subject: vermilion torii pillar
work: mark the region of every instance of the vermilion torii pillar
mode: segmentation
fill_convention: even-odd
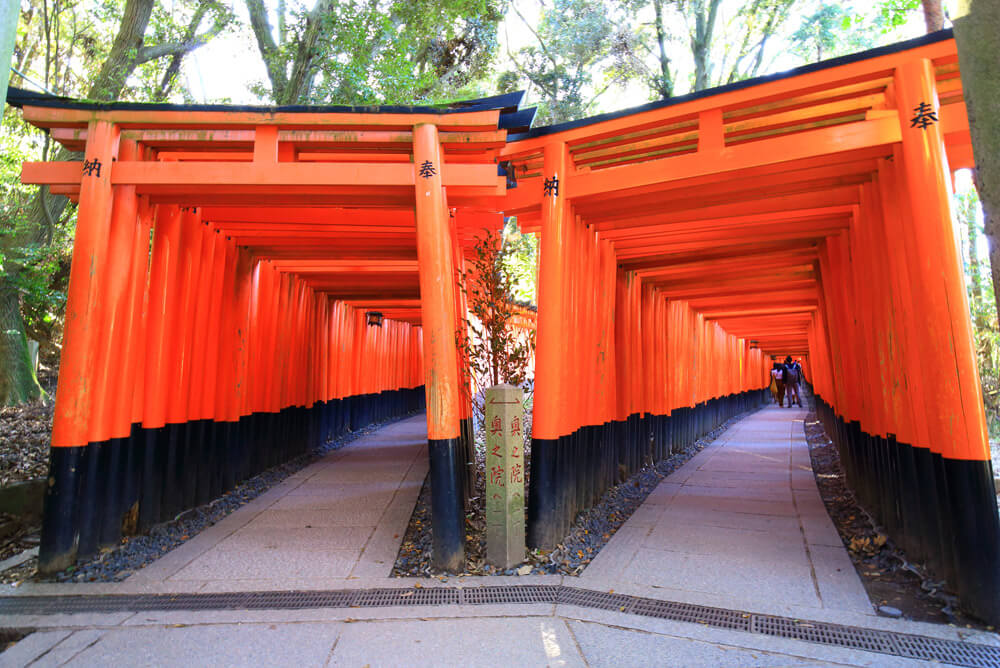
[[[464,464],[461,457],[458,364],[456,333],[454,254],[442,181],[443,163],[437,127],[431,123],[414,126],[413,135],[416,229],[423,330],[425,387],[431,483],[433,533],[433,562],[436,567],[451,571],[464,568],[464,510],[462,494],[462,479]]]
[[[50,482],[46,489],[46,503],[51,510],[46,512],[39,557],[39,570],[53,572],[68,567],[76,561],[79,530],[75,520],[78,477],[76,473],[84,447],[90,439],[90,417],[94,409],[96,366],[99,361],[95,352],[105,318],[102,291],[106,273],[112,203],[111,167],[118,148],[118,129],[109,121],[97,120],[89,124],[73,256],[67,298],[64,339],[73,343],[64,347],[61,358],[60,377],[51,443]]]
[[[954,565],[955,585],[968,609],[986,620],[1000,619],[1000,574],[995,566],[1000,560],[1000,533],[983,405],[960,255],[954,234],[951,207],[951,176],[945,149],[933,63],[924,57],[901,64],[895,74],[900,122],[903,164],[898,166],[911,202],[911,223],[916,252],[910,258],[918,284],[914,295],[920,300],[923,316],[936,325],[919,329],[922,336],[929,337],[923,349],[948,359],[953,356],[953,364],[927,364],[934,400],[924,405],[938,410],[929,414],[930,429],[940,435],[937,447],[945,489],[938,489],[940,508],[950,506],[950,515],[942,513],[946,533],[951,535],[956,561]]]
[[[537,343],[533,408],[531,476],[527,542],[530,547],[554,547],[563,536],[560,506],[564,481],[559,474],[559,439],[567,433],[562,429],[561,416],[564,410],[564,350],[568,340],[562,326],[566,323],[564,285],[567,249],[566,172],[568,159],[565,143],[550,143],[544,147],[543,177],[546,182],[541,214],[542,222],[539,270]]]

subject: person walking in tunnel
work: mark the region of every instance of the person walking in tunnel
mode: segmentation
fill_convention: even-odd
[[[779,362],[774,362],[771,372],[771,381],[772,393],[777,404],[782,407],[784,406],[784,397],[785,393],[784,374],[783,366]]]
[[[797,406],[802,407],[799,390],[799,386],[801,379],[801,367],[793,360],[791,356],[786,356],[783,368],[783,378],[789,406],[790,408],[794,401]]]

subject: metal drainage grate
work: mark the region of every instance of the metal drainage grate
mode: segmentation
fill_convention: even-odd
[[[682,603],[643,598],[636,602],[632,611],[635,614],[652,617],[699,624],[716,627],[742,631],[751,631],[752,616],[750,613]]]
[[[763,615],[753,615],[753,630],[758,633],[775,636],[804,640],[812,642],[851,648],[880,653],[895,654],[896,650],[890,637],[894,634],[855,627],[850,627]]]
[[[934,661],[939,661],[978,668],[994,668],[1000,665],[1000,648],[990,646],[917,636],[900,634],[893,637],[897,649],[897,654],[904,657]]]
[[[691,623],[923,660],[980,668],[1000,666],[1000,647],[781,617],[555,585],[513,585],[508,586],[405,588],[385,588],[366,590],[289,591],[193,594],[26,596],[0,597],[0,615],[35,615],[182,610],[242,610],[411,606],[558,603]]]
[[[549,604],[555,603],[559,594],[559,590],[564,588],[555,585],[526,585],[522,586],[487,586],[462,589],[463,603],[472,605],[517,603],[526,604],[536,603]]]
[[[615,594],[563,586],[559,594],[558,603],[567,604],[600,609],[624,612],[631,612],[631,608],[636,599],[627,595]]]
[[[274,609],[341,608],[350,607],[358,596],[358,591],[335,591],[301,591],[283,592],[279,591],[265,592],[257,592],[243,595],[243,600],[238,602],[239,607],[250,609]]]
[[[441,588],[389,588],[366,590],[360,591],[357,600],[352,603],[353,607],[370,607],[426,605],[446,605],[459,603],[459,590],[452,588]]]

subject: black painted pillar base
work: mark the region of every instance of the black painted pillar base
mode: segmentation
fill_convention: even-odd
[[[559,531],[560,521],[558,514],[558,497],[555,476],[555,463],[558,440],[533,438],[530,464],[531,473],[528,497],[527,543],[529,547],[543,549],[553,549],[562,537]]]
[[[954,538],[957,572],[955,586],[964,607],[970,612],[990,624],[1000,624],[1000,521],[998,517],[991,461],[958,460],[943,458],[943,472],[947,481],[952,513],[952,533]]]
[[[43,575],[56,573],[74,564],[76,560],[79,535],[76,521],[77,493],[80,482],[80,471],[85,447],[59,447],[50,449],[50,465],[44,501],[43,516],[38,562],[38,572]]]
[[[436,568],[451,572],[463,570],[465,565],[464,542],[464,507],[462,493],[462,481],[464,462],[461,453],[461,438],[428,440],[429,448],[432,518],[432,563]]]
[[[463,492],[463,505],[468,510],[471,506],[471,500],[475,493],[475,484],[476,468],[474,427],[472,418],[460,419],[460,438],[461,472]]]
[[[936,578],[943,579],[957,595],[963,609],[989,624],[1000,625],[1000,517],[997,512],[991,461],[949,459],[928,449],[900,442],[892,435],[885,439],[868,435],[856,421],[846,422],[821,397],[816,396],[817,412],[837,446],[847,481],[861,504],[878,520],[911,561],[923,561]]]

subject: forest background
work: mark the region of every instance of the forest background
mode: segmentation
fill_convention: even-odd
[[[957,8],[945,0],[380,0],[22,0],[10,85],[79,98],[147,102],[275,104],[432,104],[524,89],[537,110],[536,125],[556,123],[675,96],[880,46],[949,26]],[[22,122],[17,111],[4,106],[0,136],[0,406],[50,405],[56,379],[76,211],[66,199],[19,183],[21,161],[68,159],[65,150],[52,145],[47,136]],[[991,438],[1000,438],[1000,339],[983,212],[970,173],[956,178],[956,233],[961,241]],[[514,278],[512,296],[519,302],[534,302],[538,241],[510,224],[504,232],[505,268]]]

